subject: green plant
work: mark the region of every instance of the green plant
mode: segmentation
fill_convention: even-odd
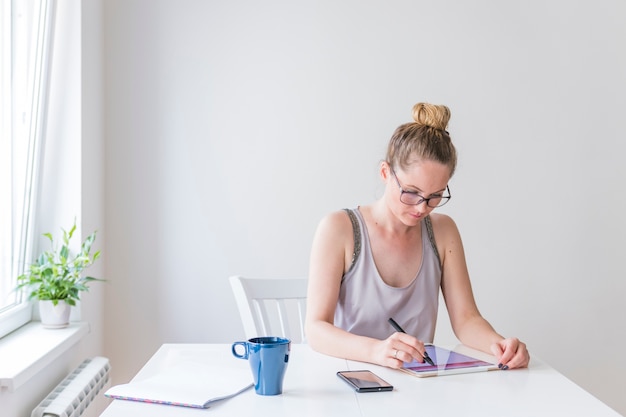
[[[27,271],[17,278],[18,284],[16,289],[27,289],[29,299],[52,300],[54,305],[57,305],[59,300],[64,300],[67,304],[75,306],[81,291],[88,291],[88,284],[93,281],[103,281],[102,279],[86,276],[82,276],[83,270],[92,265],[100,256],[100,251],[91,254],[91,248],[96,236],[95,231],[85,239],[81,246],[81,250],[72,258],[70,254],[69,243],[76,229],[76,222],[69,231],[63,230],[63,243],[59,250],[55,246],[53,236],[49,233],[42,234],[50,240],[51,249],[42,253],[36,260],[28,266]]]

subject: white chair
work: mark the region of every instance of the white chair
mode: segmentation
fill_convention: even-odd
[[[231,276],[229,279],[242,321],[246,339],[261,336],[278,336],[290,338],[293,343],[305,343],[304,322],[306,309],[307,279],[303,278],[286,279],[272,278],[268,279],[252,278],[245,278],[241,276]]]

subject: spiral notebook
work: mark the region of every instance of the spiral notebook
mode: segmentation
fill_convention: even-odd
[[[253,387],[252,378],[250,370],[234,367],[228,367],[224,369],[204,369],[196,363],[182,364],[162,370],[157,374],[145,379],[111,387],[104,395],[117,400],[125,400],[167,405],[206,409],[216,402],[233,397]],[[229,375],[225,379],[223,375]]]

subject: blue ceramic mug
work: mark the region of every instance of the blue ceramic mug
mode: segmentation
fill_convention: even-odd
[[[235,357],[249,361],[253,375],[256,393],[260,395],[277,395],[282,393],[283,380],[289,360],[291,340],[279,337],[258,337],[243,341],[237,341],[232,344],[232,352]]]

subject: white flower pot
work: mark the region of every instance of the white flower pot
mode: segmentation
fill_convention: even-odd
[[[39,300],[39,309],[41,321],[43,327],[53,329],[64,328],[69,325],[69,319],[71,310],[71,306],[63,300],[58,300],[56,307],[51,300]]]

